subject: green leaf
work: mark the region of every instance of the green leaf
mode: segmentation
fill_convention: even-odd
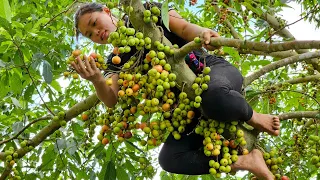
[[[0,88],[0,96],[1,100],[4,96],[6,96],[9,90],[8,88],[8,84],[6,84],[7,74],[8,73],[4,73],[0,75],[2,76],[0,80],[0,86],[1,84],[2,88]]]
[[[13,132],[16,134],[22,130],[24,126],[23,123],[24,122],[15,122],[12,126]]]
[[[113,148],[112,144],[109,144],[108,147],[106,154],[106,159],[104,160],[108,161],[112,159],[111,158],[113,153]]]
[[[118,179],[121,180],[130,180],[128,174],[122,166],[118,166],[116,170],[116,174]]]
[[[66,143],[67,147],[67,150],[70,155],[72,155],[76,152],[77,148],[77,144],[74,140],[73,138],[69,138],[67,141],[67,145]]]
[[[202,180],[215,180],[214,176],[209,174],[210,175],[201,175]]]
[[[61,87],[58,81],[54,80],[55,81],[52,81],[50,85],[56,90],[56,91],[61,92]]]
[[[11,97],[12,103],[17,107],[21,108],[22,107],[19,101],[20,100],[15,99],[17,98]]]
[[[247,7],[248,9],[257,14],[260,16],[262,15],[263,11],[261,9],[257,8],[255,8],[252,6],[250,0],[248,3],[248,0],[245,1],[247,2],[243,2],[243,5]]]
[[[108,161],[107,168],[104,176],[104,180],[115,180],[116,178],[116,171],[114,163],[112,161]]]
[[[10,83],[10,89],[16,94],[21,94],[22,89],[23,91],[22,85],[21,78],[17,72],[14,72],[11,76],[9,81]]]
[[[105,161],[105,163],[103,165],[98,177],[100,177],[97,179],[111,180],[115,180],[116,178],[116,171],[114,163],[111,161]]]
[[[163,22],[163,23],[170,33],[169,22],[169,15],[168,13],[169,9],[168,2],[169,4],[168,0],[164,0],[166,1],[162,4],[161,11],[161,18]]]
[[[62,154],[61,154],[56,158],[56,162],[57,168],[58,170],[62,170],[66,168],[67,168],[67,161],[66,157]]]
[[[72,123],[71,127],[72,131],[77,138],[82,138],[84,135],[83,127],[82,127],[77,123]]]
[[[135,171],[136,171],[135,167],[132,165],[130,161],[126,160],[125,165],[125,166],[131,174]]]
[[[8,0],[0,0],[0,16],[6,19],[10,22],[11,22],[11,10]]]
[[[52,72],[52,68],[50,64],[45,60],[43,62],[43,70],[42,74],[46,82],[49,84],[52,82],[53,75]]]
[[[48,168],[52,168],[53,167],[56,156],[56,153],[55,153],[53,144],[52,144],[48,147],[47,147],[43,154],[41,160],[42,158],[42,161],[41,165],[36,169],[40,170],[45,167],[46,167],[46,169]]]
[[[1,59],[0,62],[0,67],[5,67],[6,65]],[[0,42],[3,42],[1,40],[0,38]],[[1,35],[0,37],[1,39]]]
[[[94,147],[96,148],[92,148],[94,149],[89,153],[88,158],[89,160],[91,158],[93,154],[97,154],[96,155],[100,153],[104,148],[105,147],[101,144],[98,144]]]
[[[41,63],[43,58],[44,58],[44,54],[39,52],[37,53],[36,53],[32,56],[32,60],[31,67],[35,70],[37,70]]]
[[[2,17],[0,17],[0,27],[2,27],[11,35],[9,36],[13,36],[15,33],[15,31],[13,30],[11,25],[8,21],[8,20]]]
[[[161,180],[170,180],[173,179],[169,176],[168,175],[165,171],[161,171],[160,174],[160,176]]]
[[[31,84],[31,85],[27,87],[24,93],[24,99],[27,100],[31,100],[31,98],[33,94],[33,93],[35,90],[35,88],[33,84]]]

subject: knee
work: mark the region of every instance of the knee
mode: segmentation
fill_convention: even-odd
[[[212,102],[213,100],[217,100],[219,97],[219,99],[223,97],[228,94],[229,94],[230,90],[231,89],[227,86],[221,83],[210,83],[208,89],[205,91],[203,91],[202,96],[201,94],[203,100],[208,102]]]

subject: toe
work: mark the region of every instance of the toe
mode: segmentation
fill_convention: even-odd
[[[276,126],[280,126],[280,122],[273,122],[273,125]]]
[[[280,130],[275,130],[274,133],[275,136],[278,136],[280,134]]]

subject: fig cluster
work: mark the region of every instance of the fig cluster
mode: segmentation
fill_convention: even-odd
[[[246,155],[250,152],[245,148],[246,142],[244,137],[244,133],[241,129],[237,129],[238,121],[233,121],[230,123],[218,122],[220,121],[209,119],[201,119],[195,129],[195,133],[204,136],[203,144],[204,146],[203,150],[205,155],[212,158],[209,162],[210,170],[209,168],[209,173],[213,175],[218,178],[221,177],[221,173],[226,173],[226,174],[231,172],[231,167],[230,165],[238,160],[238,154]],[[227,131],[229,131],[230,137],[226,139],[222,134]]]

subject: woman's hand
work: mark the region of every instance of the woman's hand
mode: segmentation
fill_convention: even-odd
[[[211,36],[212,37],[220,37],[220,35],[216,32],[210,29],[206,28],[204,28],[200,35],[200,38],[203,39],[203,47],[210,51],[212,51],[216,49],[220,49],[222,47],[218,47],[209,45],[210,43]]]
[[[81,77],[94,83],[104,80],[104,78],[101,73],[101,71],[97,68],[94,60],[92,58],[89,63],[88,58],[91,58],[90,56],[84,58],[84,64],[82,61],[78,56],[77,59],[77,63],[73,62],[72,61],[72,66]]]

